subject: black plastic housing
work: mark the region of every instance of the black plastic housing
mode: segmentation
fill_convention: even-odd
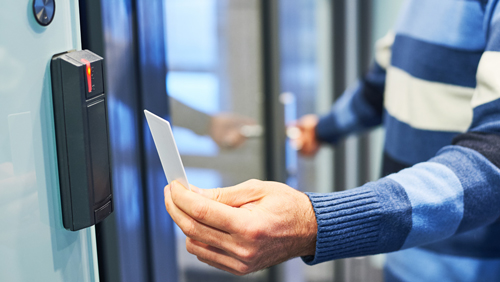
[[[103,58],[87,50],[75,51],[55,55],[52,59],[51,66],[52,89],[58,165],[63,223],[64,227],[69,230],[76,231],[93,225],[103,220],[113,211],[110,149],[106,95],[104,91]]]

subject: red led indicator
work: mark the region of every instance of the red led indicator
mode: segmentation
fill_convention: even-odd
[[[92,84],[91,71],[91,67],[90,62],[84,59],[81,59],[81,62],[86,64],[86,73],[87,77],[88,91],[89,93],[92,92]]]

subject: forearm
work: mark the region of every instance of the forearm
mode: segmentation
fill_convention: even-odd
[[[394,41],[394,34],[390,31],[386,36],[378,41],[376,45],[375,55],[375,61],[368,73],[359,80],[356,85],[346,90],[340,98],[336,102],[329,113],[321,117],[316,130],[316,135],[319,141],[331,143],[335,143],[345,136],[365,130],[381,124],[383,111],[383,105],[386,75],[386,71],[392,56],[391,48]]]
[[[385,86],[386,71],[376,62],[368,74],[355,85],[344,92],[342,96],[338,99],[328,114],[320,118],[319,122],[316,129],[316,136],[321,142],[335,143],[345,136],[365,130],[381,124],[382,120],[383,104],[383,97]]]
[[[303,257],[304,262],[311,265],[330,260],[394,251],[400,249],[404,242],[405,237],[401,232],[407,233],[411,226],[410,218],[411,210],[404,192],[397,183],[389,179],[384,179],[374,183],[369,183],[359,188],[341,192],[325,194],[308,193],[316,214],[318,230],[315,256]],[[399,221],[399,224],[393,225],[395,220]],[[398,198],[397,202],[392,200]]]
[[[170,98],[169,100],[172,119],[174,125],[190,129],[191,130],[198,135],[209,135],[210,129],[211,116],[205,113],[196,110],[188,106],[173,98]]]
[[[442,149],[437,156],[427,162],[421,163],[375,182],[369,183],[359,188],[339,193],[323,194],[308,194],[315,210],[318,226],[317,244],[315,257],[303,258],[306,263],[313,264],[328,260],[390,252],[439,241],[460,233],[493,223],[500,217],[500,169],[480,152],[463,146],[449,146]],[[492,157],[498,159],[498,154]]]

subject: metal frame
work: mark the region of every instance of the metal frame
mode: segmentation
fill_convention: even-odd
[[[333,98],[334,101],[340,97],[346,88],[346,37],[346,0],[333,0],[331,6],[332,10],[331,14],[333,18],[331,22],[333,26],[331,29],[333,33],[331,38],[333,47],[332,64]],[[345,161],[346,157],[345,152],[345,145],[343,141],[337,145],[335,149],[334,162],[334,190],[341,191],[345,189],[346,183],[345,176],[346,172],[345,167]]]
[[[331,29],[333,33],[331,37],[333,49],[332,62],[332,71],[333,91],[332,95],[334,101],[340,97],[346,88],[346,36],[346,0],[334,0],[331,5],[332,27]],[[341,191],[345,189],[346,185],[346,181],[345,176],[346,172],[345,165],[346,158],[345,143],[341,142],[336,147],[334,151],[334,165],[333,169],[334,181],[334,191]],[[334,281],[344,281],[345,272],[344,274],[345,263],[344,260],[339,260],[334,262]]]
[[[346,74],[349,64],[355,63],[355,73],[359,77],[366,73],[372,60],[372,32],[371,28],[372,22],[372,0],[332,0],[333,33],[332,37],[334,49],[333,62],[334,99],[337,99],[345,91],[349,79]],[[374,273],[368,258],[355,259],[336,260],[335,264],[335,270],[334,281],[361,281],[371,277],[370,279],[376,279],[377,273]],[[357,155],[355,160],[349,160],[355,162],[356,172],[356,186],[362,185],[370,180],[370,171],[371,167],[370,158],[371,153],[370,140],[370,135],[367,133],[357,137],[356,147]],[[335,164],[334,168],[335,182],[335,190],[340,191],[349,188],[346,181],[348,173],[354,173],[346,169],[347,157],[345,142],[336,146],[335,153]],[[355,1],[355,3],[351,2],[348,4],[355,5],[355,21],[354,34],[346,32],[353,29],[352,23],[347,17],[353,14],[351,10],[347,6],[347,1]],[[349,46],[349,36],[355,36],[356,46]],[[355,58],[348,56],[350,51],[355,49]]]
[[[287,178],[285,145],[286,139],[284,127],[285,123],[284,108],[278,99],[281,91],[280,80],[280,63],[279,0],[261,0],[262,32],[263,39],[262,40],[263,71],[264,119],[263,117],[265,132],[264,140],[265,172],[266,180],[272,181],[285,182]],[[281,266],[277,265],[269,269],[267,281],[272,282],[283,281],[283,271]]]
[[[373,15],[372,17],[373,4],[373,0],[364,0],[359,3],[357,8],[358,34],[358,42],[359,46],[358,53],[358,71],[359,75],[364,75],[368,70],[372,60],[373,49],[372,42],[372,31]],[[360,170],[358,177],[358,183],[361,185],[369,181],[370,181],[371,161],[370,163],[371,150],[369,133],[361,135],[358,149],[360,153],[358,155],[358,166]]]
[[[284,116],[284,108],[278,99],[281,91],[280,82],[280,52],[279,29],[279,0],[262,0],[261,5],[263,44],[263,78],[264,110],[265,142],[265,150],[266,162],[265,166],[266,170],[266,179],[268,180],[285,182],[287,177],[285,162],[285,145],[286,137],[283,128],[285,123]]]
[[[355,34],[357,46],[348,46],[348,37],[353,35],[347,33],[348,26],[347,11],[347,0],[336,0],[332,2],[332,28],[333,54],[332,58],[333,72],[333,96],[334,100],[338,99],[343,93],[347,87],[348,79],[346,74],[347,70],[347,65],[354,62],[348,62],[347,56],[348,50],[354,47],[356,51],[356,56],[355,60],[356,64],[355,69],[357,76],[361,76],[367,71],[370,64],[372,55],[371,33],[372,13],[371,15],[372,4],[372,0],[354,0],[356,3],[356,19]],[[341,191],[346,189],[346,172],[345,164],[346,160],[345,149],[345,144],[342,142],[336,146],[334,171],[335,179],[335,191]],[[360,151],[358,162],[359,170],[357,184],[362,184],[369,179],[369,165],[366,160],[368,156],[368,138],[362,137],[358,148]]]

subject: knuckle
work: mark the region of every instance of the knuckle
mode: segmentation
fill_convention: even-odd
[[[239,267],[231,268],[229,267],[228,269],[224,269],[220,268],[223,270],[225,270],[232,274],[233,274],[240,277],[246,275],[246,274],[239,271]]]
[[[236,270],[239,276],[242,276],[248,274],[252,272],[251,269],[250,265],[244,264],[243,263],[239,265]]]
[[[223,189],[221,188],[217,188],[213,190],[213,200],[219,202],[223,202],[223,194],[224,196]]]
[[[206,203],[202,202],[199,202],[193,209],[193,215],[196,219],[203,220],[205,219],[209,211],[209,207]]]
[[[195,248],[193,244],[188,241],[186,241],[186,248],[187,252],[194,255],[195,253]]]
[[[243,186],[246,192],[250,194],[254,194],[258,193],[263,186],[263,181],[255,179],[250,179],[243,183]]]
[[[180,227],[184,234],[188,237],[192,237],[196,235],[196,227],[194,221],[190,220],[185,220]]]
[[[258,240],[262,237],[262,231],[254,228],[248,231],[248,236],[250,240],[254,242]]]
[[[253,261],[254,260],[256,256],[256,252],[251,249],[247,248],[241,248],[238,252],[238,254],[237,254],[241,261],[249,263]]]
[[[247,240],[253,243],[256,241],[258,241],[264,235],[262,230],[257,226],[253,224],[246,224],[243,230],[244,233],[243,233]]]
[[[257,179],[251,179],[246,182],[250,185],[248,186],[258,186],[260,185],[262,181],[261,181]]]

